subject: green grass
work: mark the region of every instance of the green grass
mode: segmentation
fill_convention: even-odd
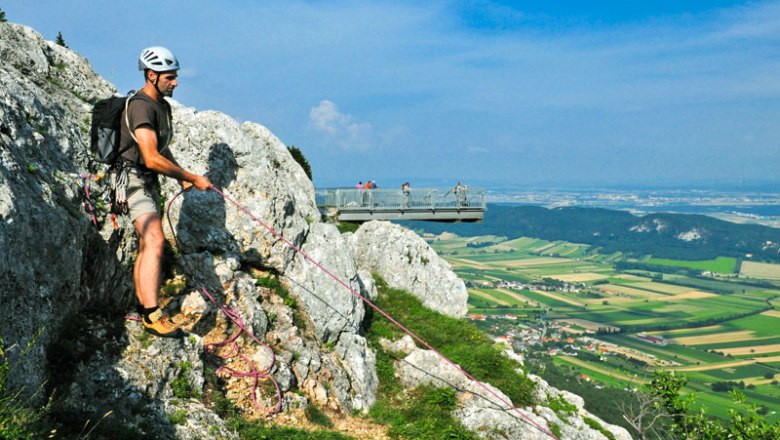
[[[230,418],[225,425],[230,429],[237,432],[242,440],[271,440],[275,439],[296,440],[349,440],[354,438],[336,432],[323,430],[319,431],[309,431],[300,429],[266,426],[259,422],[250,422],[238,416]]]
[[[712,260],[693,261],[665,259],[652,258],[646,261],[646,263],[668,266],[690,268],[705,271],[709,271],[714,273],[729,274],[734,273],[737,261],[736,258],[730,257],[718,257]]]
[[[778,328],[780,328],[780,318],[769,316],[759,314],[731,321],[727,325],[736,329],[745,330],[749,330],[755,333],[756,336],[761,337],[769,337],[778,335]],[[760,345],[761,341],[756,341],[756,345]]]
[[[490,383],[505,392],[515,404],[531,404],[534,400],[533,395],[534,383],[514,370],[521,366],[506,356],[494,345],[492,340],[481,332],[473,325],[465,320],[448,317],[425,308],[418,299],[406,292],[389,288],[383,280],[377,276],[377,284],[380,296],[376,304],[443,354],[448,357],[479,380]],[[369,335],[380,336],[390,339],[396,339],[403,335],[402,331],[384,318],[372,315]]]

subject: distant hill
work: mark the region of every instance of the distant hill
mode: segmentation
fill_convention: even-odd
[[[625,211],[595,208],[566,207],[550,209],[538,206],[489,204],[483,223],[442,223],[411,221],[402,223],[414,229],[438,234],[447,231],[463,236],[490,235],[500,235],[512,238],[523,236],[552,240],[564,240],[576,243],[588,244],[606,254],[621,252],[630,256],[638,257],[649,255],[660,258],[695,260],[711,259],[720,256],[743,258],[748,254],[752,254],[751,260],[775,262],[780,262],[780,229],[760,225],[732,223],[702,215],[660,213],[637,216]]]

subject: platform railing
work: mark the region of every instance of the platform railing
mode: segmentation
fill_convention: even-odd
[[[340,211],[359,210],[390,210],[394,211],[413,210],[481,210],[485,210],[485,193],[483,189],[474,189],[466,188],[458,190],[446,190],[423,188],[414,188],[404,191],[397,189],[376,189],[336,188],[323,188],[316,191],[316,203],[321,208],[334,208]]]

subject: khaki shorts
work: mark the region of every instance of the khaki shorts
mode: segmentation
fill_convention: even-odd
[[[158,186],[156,180],[145,180],[134,173],[128,173],[129,179],[127,192],[128,196],[129,217],[132,223],[141,216],[151,213],[155,213],[159,216],[161,215],[159,202],[160,198]]]

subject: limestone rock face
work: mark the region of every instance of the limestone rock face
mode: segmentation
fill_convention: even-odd
[[[12,387],[23,387],[26,394],[33,394],[46,379],[47,347],[57,341],[60,327],[85,307],[104,308],[108,305],[123,310],[131,298],[129,279],[118,258],[90,222],[81,205],[82,190],[76,173],[86,169],[88,117],[91,106],[82,99],[98,95],[109,96],[114,88],[96,76],[85,59],[48,41],[29,28],[0,22],[0,301],[1,305],[0,334],[6,347],[16,347],[8,352],[11,365],[27,373],[8,376]],[[20,350],[33,340],[32,348],[23,356]],[[115,242],[122,236],[118,232],[109,240]]]
[[[90,179],[95,223],[82,204],[84,191],[79,174],[90,170],[88,154],[90,114],[94,101],[116,93],[116,88],[98,76],[87,61],[72,51],[45,40],[31,28],[0,22],[0,304],[0,336],[8,350],[12,371],[9,385],[33,395],[47,381],[56,386],[64,409],[86,420],[100,418],[103,410],[114,409],[112,419],[152,438],[213,438],[204,431],[210,423],[222,438],[231,438],[217,415],[202,405],[173,397],[174,383],[188,364],[187,380],[197,389],[204,383],[201,341],[223,339],[237,330],[219,310],[219,303],[231,307],[257,339],[270,345],[276,356],[244,336],[240,343],[245,354],[260,367],[271,366],[271,374],[279,382],[285,405],[303,405],[308,400],[289,391],[300,389],[332,408],[348,412],[367,409],[375,400],[376,377],[374,356],[360,332],[365,311],[361,300],[294,251],[292,246],[304,250],[355,291],[363,293],[356,266],[344,240],[334,227],[320,223],[312,184],[283,143],[266,128],[251,122],[240,123],[216,111],[199,112],[173,101],[175,139],[170,148],[184,168],[207,175],[220,191],[243,206],[244,212],[213,191],[179,193],[180,187],[172,179],[160,178],[162,199],[173,202],[163,226],[172,251],[165,260],[168,283],[161,298],[167,312],[178,316],[195,341],[159,341],[142,333],[137,327],[116,326],[135,302],[131,274],[136,250],[136,235],[125,218],[115,230],[105,212],[104,187]],[[252,412],[246,379],[227,378],[225,387],[238,406]],[[278,278],[286,290],[275,290],[257,285],[258,274]],[[186,413],[186,427],[205,426],[191,435],[169,418]],[[112,342],[102,343],[91,336],[101,328],[114,335]],[[160,427],[154,431],[133,411],[137,409]],[[259,399],[270,407],[275,404],[273,395]],[[201,289],[217,302],[211,303]]]
[[[459,317],[465,315],[467,308],[468,293],[463,281],[456,276],[447,262],[437,255],[425,241],[412,231],[388,222],[372,221],[364,224],[348,238],[355,260],[360,268],[373,273],[378,273],[391,287],[406,290],[420,299],[426,307],[450,316]]]

